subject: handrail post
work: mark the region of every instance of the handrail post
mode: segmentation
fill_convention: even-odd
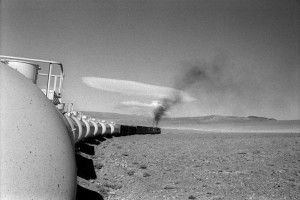
[[[54,86],[53,90],[56,91],[57,85],[57,77],[59,76],[55,75],[54,78]]]
[[[64,65],[60,64],[61,71],[60,80],[59,90],[59,94],[60,94],[63,86],[62,84],[63,84],[64,75],[63,66]]]
[[[49,95],[50,85],[51,80],[52,68],[52,63],[49,64],[48,78],[47,85],[46,95],[49,99],[48,93]]]

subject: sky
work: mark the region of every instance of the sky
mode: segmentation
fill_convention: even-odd
[[[215,115],[261,116],[279,119],[300,119],[300,2],[296,0],[178,0],[84,0],[80,1],[54,0],[0,0],[0,50],[2,55],[15,56],[59,61],[63,63],[65,72],[63,95],[63,101],[74,102],[75,110],[124,113],[151,116],[154,108],[159,105],[162,99],[171,95],[175,91],[181,94],[183,101],[173,106],[166,114],[171,117]],[[190,66],[196,66],[206,71],[206,77],[184,88],[177,88]]]

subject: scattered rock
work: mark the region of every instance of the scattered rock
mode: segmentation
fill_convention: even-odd
[[[196,199],[196,197],[192,195],[191,195],[187,198],[190,199]]]
[[[265,165],[270,166],[274,166],[276,165],[272,163],[268,163]]]
[[[111,191],[110,190],[109,195],[116,195],[116,192],[115,191]]]
[[[143,177],[147,177],[151,176],[149,173],[145,172],[143,173]]]
[[[109,189],[104,187],[100,185],[98,185],[97,188],[98,192],[103,196],[107,197],[109,194]]]
[[[122,187],[122,185],[117,183],[113,183],[105,182],[106,183],[102,184],[103,187],[110,188],[116,190],[123,188]]]
[[[258,154],[262,153],[258,150],[255,150],[254,152],[253,150],[253,154]]]
[[[140,165],[141,170],[142,169],[146,169],[148,167],[145,165]]]
[[[213,200],[222,200],[224,198],[220,197],[214,197]]]
[[[96,167],[94,168],[99,170],[103,168],[103,164],[101,163],[95,163],[94,167]]]
[[[165,185],[163,189],[176,189],[176,187],[171,185],[166,185],[166,187]]]
[[[130,176],[134,175],[135,173],[135,171],[131,170],[133,171],[129,171],[126,173]]]

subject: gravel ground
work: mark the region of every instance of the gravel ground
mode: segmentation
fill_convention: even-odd
[[[133,200],[138,199],[198,199],[231,200],[256,199],[265,200],[300,199],[300,134],[262,134],[198,133],[174,133],[169,132],[159,135],[137,135],[117,137],[90,141],[78,146],[77,160],[78,170],[78,192],[77,199]]]

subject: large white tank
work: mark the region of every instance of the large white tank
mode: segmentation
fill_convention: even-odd
[[[39,65],[28,62],[16,60],[5,60],[5,63],[8,63],[6,64],[19,72],[29,79],[35,84],[36,84],[37,80],[38,73],[39,67]]]
[[[75,199],[77,178],[76,175],[76,166],[72,133],[68,130],[62,119],[62,115],[42,92],[22,75],[4,64],[0,62],[0,144],[0,199],[6,200],[10,199],[17,200],[46,199],[62,199],[71,200]]]

